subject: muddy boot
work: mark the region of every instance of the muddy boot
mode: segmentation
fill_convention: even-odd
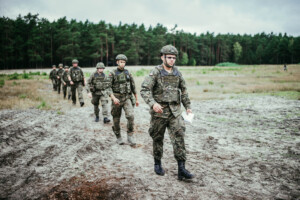
[[[125,143],[122,141],[122,137],[118,137],[120,138],[117,138],[117,144],[122,145]]]
[[[84,102],[80,102],[80,106],[83,107],[84,106]]]
[[[185,169],[185,161],[178,161],[178,180],[189,179],[191,179],[195,177],[194,175],[189,172],[189,171]]]
[[[135,146],[136,144],[135,140],[133,136],[129,136],[128,134],[127,138],[128,142],[131,146]]]
[[[103,121],[105,122],[103,123],[109,123],[110,122],[110,118],[109,120],[106,116]]]
[[[99,122],[99,117],[97,116],[96,115],[95,122]]]
[[[64,95],[64,99],[66,99],[66,95]]]
[[[154,159],[155,163],[154,166],[154,170],[157,175],[164,176],[165,172],[161,165],[161,160]]]
[[[77,103],[73,101],[72,103],[75,107],[76,104]]]

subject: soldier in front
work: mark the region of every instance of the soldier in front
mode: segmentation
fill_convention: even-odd
[[[167,129],[172,143],[175,157],[178,163],[178,180],[187,179],[191,179],[195,176],[185,169],[186,153],[184,140],[185,126],[181,113],[181,102],[188,113],[192,113],[190,99],[189,99],[185,81],[181,73],[175,65],[176,57],[178,53],[177,49],[171,45],[167,45],[161,48],[161,56],[162,64],[154,68],[146,78],[142,84],[141,95],[145,101],[150,107],[151,120],[150,123],[149,133],[153,140],[154,170],[156,174],[163,176],[165,173],[161,163],[161,159],[163,155],[163,142],[165,130]]]

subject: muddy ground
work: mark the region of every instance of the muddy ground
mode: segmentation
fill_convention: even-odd
[[[166,171],[165,176],[156,176],[153,170],[152,141],[147,132],[150,118],[147,105],[142,102],[139,108],[135,108],[136,138],[138,145],[134,148],[126,144],[122,146],[117,145],[111,128],[111,124],[105,125],[101,122],[94,122],[93,109],[90,103],[83,107],[73,106],[66,99],[63,114],[56,111],[51,111],[34,109],[22,110],[0,110],[0,199],[300,199],[300,101],[288,100],[278,97],[264,96],[249,96],[235,99],[200,101],[192,103],[195,119],[192,125],[188,124],[185,138],[188,158],[186,168],[197,176],[192,182],[177,181],[177,166],[168,134],[165,138],[163,165]],[[126,123],[123,115],[122,126],[122,137],[126,140]]]

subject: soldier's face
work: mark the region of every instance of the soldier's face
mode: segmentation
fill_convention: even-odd
[[[78,63],[72,63],[73,67],[77,67],[78,65]]]
[[[99,73],[101,73],[105,70],[102,68],[98,68],[97,71]]]
[[[125,67],[126,63],[126,61],[122,60],[118,60],[117,63],[118,65],[121,69]]]
[[[166,63],[170,66],[174,66],[176,61],[176,56],[174,55],[162,55],[161,58],[164,64],[165,63]]]
[[[65,70],[67,73],[69,69],[67,68]]]

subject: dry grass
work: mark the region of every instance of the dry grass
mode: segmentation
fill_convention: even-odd
[[[0,109],[13,109],[15,108],[24,109],[32,107],[36,107],[43,99],[41,95],[39,94],[38,90],[43,88],[44,84],[40,81],[32,80],[6,80],[4,85],[0,90]]]
[[[282,96],[295,99],[300,99],[300,65],[292,65],[288,66],[288,72],[284,72],[282,66],[274,65],[261,65],[259,66],[225,67],[179,67],[187,83],[189,93],[192,100],[199,100],[220,99],[231,98],[243,94],[260,94],[267,95],[279,93]],[[0,88],[0,109],[24,109],[34,107],[38,107],[42,109],[54,109],[63,112],[73,106],[70,101],[66,105],[66,100],[62,99],[62,94],[58,95],[57,93],[52,91],[51,81],[42,79],[36,80],[5,80],[5,85]],[[141,88],[141,84],[146,76],[153,67],[129,67],[130,71],[135,75],[135,80],[138,94]],[[84,97],[86,106],[91,106],[90,100],[84,91]],[[85,72],[92,72],[94,69],[84,69]],[[142,101],[140,95],[139,96],[140,101]],[[111,71],[111,68],[106,69]]]

